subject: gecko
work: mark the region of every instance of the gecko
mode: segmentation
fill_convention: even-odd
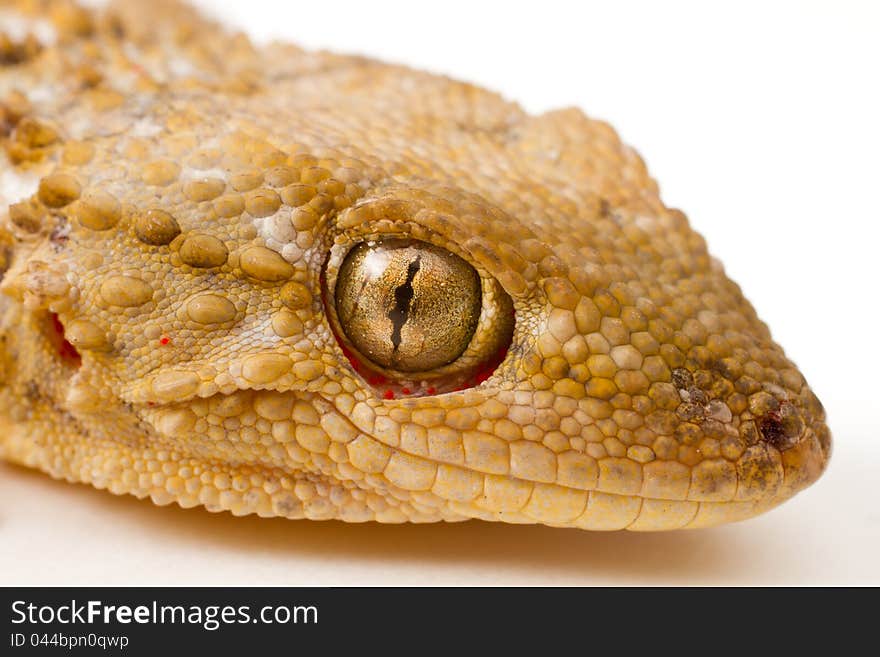
[[[819,399],[681,211],[666,206],[641,157],[607,124],[571,107],[532,116],[497,94],[467,83],[359,56],[307,51],[281,42],[261,45],[174,0],[121,0],[93,9],[64,0],[4,0],[0,13],[0,457],[61,479],[167,504],[263,516],[386,523],[484,520],[597,530],[664,530],[711,526],[752,517],[776,506],[817,480],[828,463],[832,440]]]

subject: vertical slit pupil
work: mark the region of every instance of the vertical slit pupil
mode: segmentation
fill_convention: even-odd
[[[419,255],[407,266],[407,276],[405,282],[396,288],[394,293],[395,305],[388,314],[388,318],[392,321],[393,327],[391,338],[394,352],[398,351],[401,341],[401,334],[402,328],[406,322],[414,293],[413,285],[412,285],[415,275],[419,272],[421,256]]]

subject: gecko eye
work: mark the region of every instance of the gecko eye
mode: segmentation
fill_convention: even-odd
[[[434,245],[414,240],[389,239],[379,242],[362,242],[349,252],[340,267],[335,290],[336,312],[344,333],[361,354],[380,367],[410,373],[427,371],[449,364],[461,356],[471,342],[480,318],[482,303],[481,278],[475,269],[460,257]]]

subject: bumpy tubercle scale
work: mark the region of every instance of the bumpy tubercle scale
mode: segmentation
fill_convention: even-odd
[[[829,458],[831,441],[820,402],[681,212],[666,207],[639,157],[605,124],[570,108],[532,117],[489,91],[445,78],[356,57],[306,52],[286,44],[261,48],[173,2],[117,2],[102,10],[81,9],[63,0],[7,2],[2,13],[30,32],[4,41],[0,71],[0,273],[0,456],[59,477],[166,503],[267,516],[390,522],[478,519],[594,529],[675,529],[737,521],[776,506],[818,478]],[[425,241],[468,261],[498,298],[509,298],[515,323],[507,352],[469,384],[444,390],[443,375],[416,390],[359,372],[334,333],[328,290],[343,252],[359,243],[383,238]],[[495,339],[501,305],[485,302],[471,348]]]

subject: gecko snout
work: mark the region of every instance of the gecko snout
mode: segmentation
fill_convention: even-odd
[[[821,476],[828,464],[832,449],[831,433],[826,423],[824,408],[812,391],[805,386],[800,395],[780,403],[778,409],[763,416],[758,420],[759,429],[765,441],[780,451],[784,473],[780,496],[784,499],[809,486]]]

